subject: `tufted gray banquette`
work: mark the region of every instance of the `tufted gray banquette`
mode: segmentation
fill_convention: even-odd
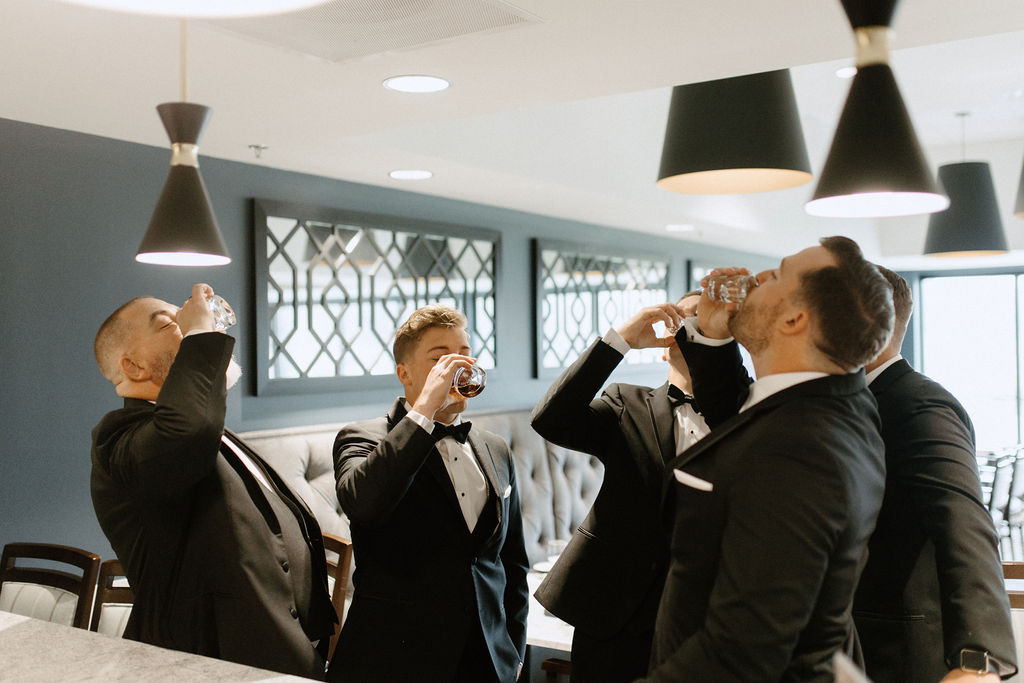
[[[531,564],[547,559],[546,543],[553,539],[568,539],[589,510],[600,487],[604,466],[594,457],[551,444],[534,432],[529,423],[529,409],[509,411],[468,412],[464,416],[477,426],[497,434],[506,440],[512,449],[521,501],[525,541]],[[332,453],[335,436],[343,425],[339,423],[247,432],[239,435],[262,456],[309,505],[323,531],[351,539],[347,517],[341,511],[336,497]]]

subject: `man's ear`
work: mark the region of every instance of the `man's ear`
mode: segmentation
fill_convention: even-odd
[[[137,363],[126,354],[122,354],[119,360],[119,367],[124,377],[133,382],[140,382],[148,380],[151,374],[147,368]]]
[[[395,373],[397,378],[403,386],[409,386],[411,383],[411,377],[408,369],[404,363],[397,364]]]
[[[795,307],[779,318],[779,329],[782,334],[789,335],[794,335],[803,333],[807,328],[809,324],[809,317],[806,311]]]

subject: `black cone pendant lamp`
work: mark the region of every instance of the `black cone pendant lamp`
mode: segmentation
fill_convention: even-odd
[[[998,205],[989,164],[984,162],[963,162],[942,165],[939,169],[939,178],[950,199],[949,209],[930,215],[924,251],[925,255],[954,257],[965,256],[985,256],[1006,253],[1007,243]],[[966,140],[965,132],[962,132],[962,156],[965,156]],[[962,130],[966,113],[961,111]]]
[[[808,214],[822,216],[865,217],[908,215],[941,211],[949,205],[949,200],[938,185],[921,148],[889,65],[891,21],[898,0],[841,0],[853,28],[857,44],[857,70],[813,198],[804,206]]]
[[[809,182],[812,176],[789,70],[785,69],[674,87],[666,129],[657,186],[673,192],[706,194],[759,192],[793,187]]]
[[[159,104],[157,109],[172,144],[171,168],[146,232],[136,255],[136,260],[143,263],[182,266],[207,266],[228,264],[231,260],[218,227],[198,165],[198,139],[211,112],[210,108],[187,102],[186,73],[186,23],[184,18],[181,22],[182,45],[181,102]]]

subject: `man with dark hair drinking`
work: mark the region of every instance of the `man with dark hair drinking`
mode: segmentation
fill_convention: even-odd
[[[831,660],[836,651],[856,652],[850,606],[883,494],[884,458],[876,408],[860,369],[886,345],[894,325],[890,287],[850,239],[836,237],[783,259],[779,267],[757,274],[757,284],[742,303],[720,303],[702,295],[697,318],[689,318],[676,338],[691,371],[695,396],[713,432],[667,464],[663,509],[670,532],[670,564],[657,618],[650,679],[662,681],[833,681]],[[749,351],[758,379],[750,385],[741,368],[736,341]],[[699,343],[708,339],[727,340],[716,347]]]

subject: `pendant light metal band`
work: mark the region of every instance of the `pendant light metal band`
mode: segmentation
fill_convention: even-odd
[[[892,29],[886,26],[865,26],[854,29],[854,35],[856,43],[856,67],[863,67],[875,64],[889,64],[892,40]]]
[[[172,153],[171,160],[171,166],[188,166],[198,168],[199,164],[198,159],[198,145],[185,143],[172,143],[171,148]]]

